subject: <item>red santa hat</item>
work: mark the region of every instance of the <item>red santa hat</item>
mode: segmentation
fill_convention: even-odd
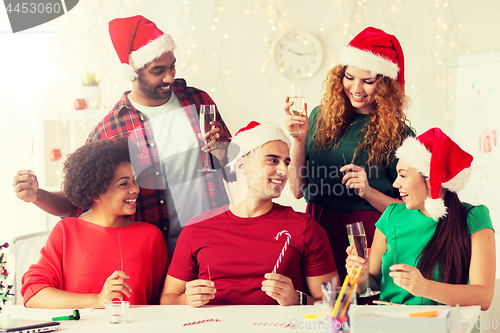
[[[261,124],[255,121],[251,121],[248,125],[237,131],[231,143],[239,146],[240,150],[240,156],[244,156],[267,143],[273,141],[281,141],[287,144],[288,148],[291,148],[291,143],[289,138],[279,126],[280,125],[269,123]]]
[[[393,35],[387,34],[382,30],[372,27],[367,27],[350,41],[347,47],[342,50],[339,55],[339,64],[346,66],[352,66],[362,70],[369,71],[373,76],[380,74],[399,81],[404,94],[404,87],[405,83],[404,74],[404,58],[401,46],[397,38]]]
[[[170,35],[166,34],[159,30],[153,22],[140,15],[131,17],[115,19],[109,22],[109,32],[114,47],[122,64],[122,70],[126,77],[132,80],[138,77],[137,71],[154,60],[160,57],[164,53],[172,51],[177,47]]]
[[[396,156],[401,160],[408,164],[429,179],[431,191],[431,198],[427,197],[425,204],[425,209],[434,220],[438,220],[446,215],[446,206],[440,196],[442,186],[452,192],[457,192],[461,190],[470,178],[471,168],[473,157],[462,149],[444,133],[438,128],[432,128],[416,138],[408,137],[396,152]]]

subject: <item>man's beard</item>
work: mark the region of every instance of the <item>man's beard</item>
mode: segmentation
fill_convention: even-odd
[[[157,100],[163,100],[168,99],[171,97],[172,91],[172,85],[170,84],[165,84],[156,86],[154,89],[149,89],[149,88],[146,83],[142,80],[140,74],[138,77],[139,89],[149,97],[149,98]],[[160,89],[160,87],[168,87],[166,86],[170,86],[170,87],[169,91],[162,94],[157,92],[157,89]]]

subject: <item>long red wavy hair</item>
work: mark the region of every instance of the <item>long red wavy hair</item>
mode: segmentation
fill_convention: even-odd
[[[368,155],[367,165],[382,167],[387,166],[394,158],[394,152],[408,135],[408,130],[406,123],[410,124],[405,112],[407,107],[406,98],[398,81],[378,74],[375,81],[376,88],[375,97],[375,107],[371,114],[371,120],[364,127],[358,138],[360,143],[356,149],[356,153],[364,148]],[[341,140],[343,135],[348,129],[351,117],[356,113],[344,91],[343,81],[346,67],[338,64],[329,71],[323,85],[325,91],[321,103],[321,112],[316,114],[316,125],[312,137],[314,143],[312,149],[327,151]]]

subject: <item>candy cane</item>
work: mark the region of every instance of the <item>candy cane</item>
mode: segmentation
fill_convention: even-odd
[[[283,323],[265,322],[256,322],[252,325],[255,326],[276,326],[286,328],[290,327],[292,328],[296,328],[295,324],[287,323]]]
[[[199,324],[207,322],[220,322],[220,320],[218,319],[205,319],[205,320],[190,322],[191,323],[186,323],[182,326],[187,326]]]
[[[287,236],[287,239],[284,245],[277,261],[272,272],[272,273],[276,273],[277,270],[280,264],[285,252],[287,249],[288,245],[290,242],[291,236],[287,230],[283,230],[277,234],[275,238],[275,240],[278,240],[281,235],[284,234]]]

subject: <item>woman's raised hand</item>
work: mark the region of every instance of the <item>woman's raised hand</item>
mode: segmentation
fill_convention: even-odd
[[[345,174],[341,182],[349,189],[355,189],[361,198],[365,199],[369,196],[372,189],[369,184],[367,174],[364,168],[353,164],[348,164],[339,169],[340,172],[344,172]]]
[[[294,139],[299,141],[307,139],[307,135],[310,126],[307,111],[307,103],[304,103],[304,114],[299,116],[295,116],[291,114],[290,108],[293,104],[293,102],[289,101],[289,97],[286,97],[284,109],[286,116],[285,125],[290,135],[294,137]]]

